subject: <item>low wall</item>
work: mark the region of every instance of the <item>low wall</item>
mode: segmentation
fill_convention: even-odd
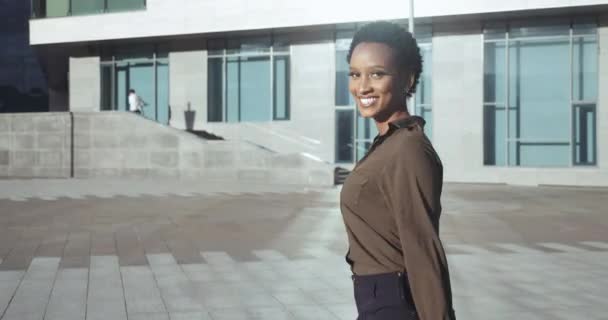
[[[122,112],[79,112],[73,113],[60,113],[0,115],[0,177],[70,177],[81,178],[104,177],[127,177],[131,178],[160,177],[191,178],[215,180],[229,180],[259,183],[280,183],[310,185],[331,185],[333,181],[333,166],[307,158],[298,154],[276,154],[243,141],[214,141],[202,139],[192,134],[147,120],[134,114]]]
[[[71,122],[69,113],[24,113],[22,114],[0,114],[0,177],[36,177],[65,178],[70,177],[71,165]]]

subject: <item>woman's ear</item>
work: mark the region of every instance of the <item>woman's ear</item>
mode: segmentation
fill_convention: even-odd
[[[407,92],[410,92],[413,88],[415,81],[415,77],[413,74],[408,77]]]
[[[402,88],[404,88],[404,92],[406,95],[411,91],[412,87],[414,84],[415,79],[414,75],[410,75],[406,74],[405,77],[402,78]]]

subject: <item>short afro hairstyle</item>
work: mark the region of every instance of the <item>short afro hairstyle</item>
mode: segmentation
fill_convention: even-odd
[[[385,21],[377,21],[362,26],[356,33],[351,43],[347,57],[347,61],[350,65],[352,54],[357,45],[363,42],[384,44],[395,50],[398,66],[401,70],[405,70],[408,74],[414,78],[413,84],[410,88],[406,89],[405,96],[409,98],[416,92],[416,88],[419,82],[420,75],[422,71],[422,58],[419,47],[416,40],[411,33],[394,23]]]

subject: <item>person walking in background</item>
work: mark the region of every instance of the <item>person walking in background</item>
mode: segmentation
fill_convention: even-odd
[[[134,89],[130,89],[129,92],[128,99],[129,107],[129,111],[133,112],[137,114],[141,114],[142,112],[143,102]]]
[[[345,181],[340,197],[340,205],[348,235],[349,247],[346,259],[351,266],[358,320],[455,320],[447,260],[439,235],[440,200],[443,180],[443,169],[440,159],[423,131],[424,119],[409,114],[406,100],[414,94],[422,69],[420,50],[412,34],[395,24],[387,22],[374,22],[362,27],[354,36],[347,58],[350,68],[349,90],[355,99],[360,115],[375,121],[379,133],[366,155],[357,164]]]

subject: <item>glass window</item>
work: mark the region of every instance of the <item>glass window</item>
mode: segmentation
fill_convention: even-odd
[[[128,91],[130,86],[129,83],[129,70],[128,65],[121,64],[117,64],[115,70],[115,86],[114,91],[116,107],[115,106],[114,110],[124,111],[128,111]]]
[[[208,61],[208,121],[213,122],[223,121],[230,122],[248,121],[255,122],[278,120],[289,120],[290,116],[289,77],[289,55],[284,52],[273,54],[273,47],[269,45],[270,37],[260,37],[243,40],[233,39],[227,41],[221,40],[208,41],[209,56]],[[221,47],[225,44],[229,49]]]
[[[573,35],[577,36],[578,35],[588,35],[595,37],[597,34],[597,23],[593,22],[589,19],[584,19],[586,20],[578,21],[577,23],[573,24]]]
[[[354,31],[340,31],[336,33],[336,44],[335,42],[336,50],[336,65],[335,102],[336,106],[355,106],[354,100],[348,89],[349,77],[349,65],[347,59],[348,52],[354,35]]]
[[[47,77],[44,75],[42,62],[37,57],[35,48],[29,45],[28,22],[28,12],[31,6],[29,1],[0,1],[0,113],[21,112],[37,112],[48,111],[49,105]],[[55,81],[55,90],[63,91],[61,82]]]
[[[208,102],[207,117],[209,122],[219,122],[223,121],[223,85],[224,81],[223,76],[223,58],[214,58],[208,60]]]
[[[505,107],[492,104],[484,105],[484,164],[489,165],[506,165],[506,128]]]
[[[358,111],[354,111],[357,113],[356,134],[355,138],[356,152],[356,157],[357,161],[361,160],[365,154],[366,154],[374,139],[378,134],[377,127],[374,120],[370,118],[364,118],[359,115]]]
[[[141,9],[145,8],[145,0],[107,0],[107,11],[109,12],[124,11],[136,9]]]
[[[143,52],[139,54],[131,50],[116,50],[112,54],[112,60],[101,62],[101,110],[129,111],[128,94],[130,89],[134,89],[143,103],[142,108],[142,115],[147,118],[167,125],[170,117],[169,94],[169,66],[168,59],[162,59],[156,58],[154,52]]]
[[[598,78],[598,48],[596,36],[580,36],[574,37],[572,50],[573,58],[573,100],[578,101],[593,101],[597,98]]]
[[[575,142],[575,164],[580,165],[592,165],[596,164],[596,156],[595,152],[596,148],[596,113],[595,111],[596,107],[594,103],[589,105],[576,105],[574,114],[575,118],[574,124]]]
[[[415,114],[416,114],[424,118],[426,123],[424,130],[426,135],[430,138],[432,137],[432,127],[433,122],[432,111],[432,85],[431,81],[432,73],[432,51],[431,38],[420,38],[418,40],[423,62],[423,69],[419,79],[419,83],[416,91],[415,108]]]
[[[100,13],[104,11],[104,0],[72,0],[71,7],[71,13],[74,15],[85,14]]]
[[[226,75],[226,117],[228,122],[236,122],[240,121],[239,115],[240,113],[240,92],[239,88],[240,78],[240,68],[239,57],[235,58],[227,58]]]
[[[568,37],[570,29],[570,25],[568,21],[562,21],[556,20],[548,23],[547,21],[540,20],[540,21],[531,23],[527,22],[514,22],[510,23],[509,37],[514,39],[517,38],[525,38],[548,37]]]
[[[112,100],[113,90],[112,86],[113,80],[114,71],[113,69],[114,65],[102,65],[101,68],[101,111],[109,110],[113,110],[114,104]]]
[[[505,83],[506,59],[506,55],[505,42],[491,42],[485,44],[484,57],[484,102],[495,102],[504,103],[506,87]]]
[[[372,141],[378,134],[377,127],[373,119],[369,118],[364,118],[360,116],[357,111],[357,130],[356,140],[368,140]]]
[[[509,46],[509,60],[510,72],[509,91],[510,95],[509,104],[510,127],[509,132],[509,143],[512,149],[509,165],[534,166],[568,166],[570,159],[570,149],[569,145],[570,135],[568,130],[570,121],[570,71],[567,67],[569,63],[569,42],[566,37],[564,40],[545,40],[513,41]]]
[[[239,94],[240,106],[240,120],[249,122],[262,121],[268,121],[272,120],[272,109],[270,105],[271,101],[270,64],[270,57],[241,57],[240,68]]]
[[[348,51],[341,51],[336,51],[336,83],[335,102],[336,106],[354,106],[355,104],[354,100],[349,90],[349,65],[346,59]]]
[[[289,104],[290,106],[289,97],[289,56],[280,56],[275,58],[274,63],[274,120],[287,120],[290,118],[289,111]]]
[[[67,16],[69,12],[70,8],[70,0],[45,0],[46,2],[46,17],[60,17]]]
[[[145,9],[146,5],[146,0],[32,0],[32,17],[36,18],[55,17],[62,17],[71,15],[94,14],[98,13]]]
[[[227,39],[227,54],[247,54],[270,53],[271,41],[271,37],[251,37],[253,38],[237,39]]]
[[[354,160],[354,151],[353,147],[354,135],[354,110],[336,110],[336,162],[347,162],[352,163]]]
[[[562,167],[571,165],[595,163],[595,102],[597,95],[597,42],[594,36],[576,36],[570,38],[570,25],[563,26],[545,26],[537,25],[530,27],[521,26],[510,30],[509,35],[502,41],[491,40],[485,42],[484,87],[484,163],[489,165],[527,166],[532,167]]]
[[[423,62],[423,70],[421,74],[419,79],[419,83],[416,92],[416,103],[424,105],[431,103],[432,91],[431,81],[432,69],[432,53],[430,45],[420,45],[421,49],[421,54]]]

